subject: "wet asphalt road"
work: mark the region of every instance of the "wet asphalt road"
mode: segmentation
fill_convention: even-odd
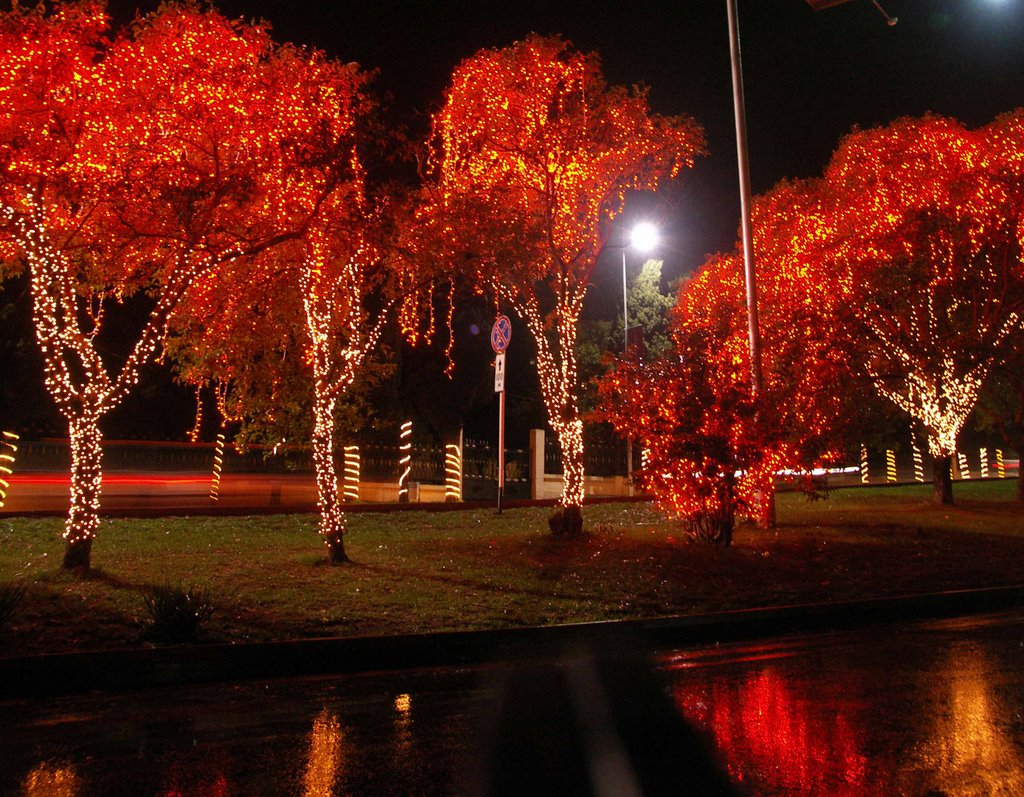
[[[510,710],[495,694],[509,695],[509,667],[497,666],[147,690],[124,694],[100,694],[0,703],[0,795],[400,795],[461,793],[470,788],[467,773],[486,760],[495,718]],[[666,688],[657,695],[679,710],[718,753],[721,768],[744,794],[770,795],[1024,795],[1024,611],[978,617],[661,653],[656,660]],[[513,712],[522,709],[501,738],[525,740],[558,731],[558,698],[549,703],[543,688],[513,692]],[[603,672],[605,686],[580,701],[562,700],[576,718],[600,726],[603,695],[631,695],[634,681],[615,669]],[[584,733],[578,737],[593,750],[615,751],[615,735]],[[687,783],[662,783],[665,793],[693,794]],[[568,677],[569,691],[587,680]],[[529,729],[515,723],[533,716]],[[575,661],[592,658],[577,651]]]

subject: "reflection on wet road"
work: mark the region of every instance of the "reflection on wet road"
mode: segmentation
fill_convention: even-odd
[[[688,718],[711,735],[732,778],[756,794],[905,795],[1024,795],[1024,678],[1024,626],[1019,615],[921,625],[901,633],[864,633],[808,638],[723,653],[678,654],[666,660],[677,705]]]
[[[670,653],[659,657],[674,704],[715,746],[730,777],[747,793],[761,795],[1024,795],[1024,612],[984,618],[792,638],[754,645],[733,645]],[[0,704],[0,795],[225,795],[445,794],[461,792],[465,759],[478,754],[478,716],[492,704],[495,667],[153,690],[121,695],[94,695]]]
[[[445,793],[454,782],[456,762],[470,726],[468,715],[478,700],[471,674],[439,672],[324,680],[307,680],[145,691],[123,695],[96,695],[0,705],[3,756],[0,762],[0,794],[51,795],[253,795],[412,794]]]

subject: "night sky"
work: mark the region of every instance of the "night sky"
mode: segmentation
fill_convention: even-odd
[[[609,83],[649,85],[653,110],[666,114],[688,113],[705,128],[710,154],[657,197],[635,197],[619,222],[624,230],[645,216],[657,220],[666,239],[661,251],[666,281],[698,268],[708,253],[732,248],[737,236],[739,207],[725,0],[675,0],[671,2],[414,2],[398,0],[322,0],[313,4],[286,0],[222,0],[215,5],[228,16],[267,19],[277,40],[313,45],[342,60],[379,71],[375,89],[390,96],[390,116],[416,135],[427,131],[430,113],[438,108],[452,67],[481,48],[505,46],[531,32],[562,35],[582,50],[599,51]],[[953,116],[972,126],[986,123],[999,113],[1024,105],[1024,0],[879,0],[899,24],[890,27],[869,0],[857,0],[817,13],[803,0],[739,0],[753,191],[762,193],[782,178],[820,175],[839,139],[854,126],[873,127],[903,116],[932,112]],[[622,308],[617,253],[596,271],[592,302]],[[146,13],[159,4],[117,1],[109,4],[117,20],[130,20],[136,8]],[[8,338],[18,319],[8,315],[0,335]],[[27,319],[27,306],[17,314]]]

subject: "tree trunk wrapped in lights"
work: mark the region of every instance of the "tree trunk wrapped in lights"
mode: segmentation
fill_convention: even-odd
[[[438,194],[432,207],[423,211],[419,220],[440,230],[433,242],[446,250],[440,259],[469,274],[477,285],[492,292],[499,307],[511,307],[524,319],[537,347],[538,376],[549,422],[561,444],[565,482],[552,530],[574,536],[581,531],[584,494],[582,426],[577,400],[576,329],[598,256],[608,238],[610,221],[621,212],[627,190],[655,190],[662,179],[674,177],[703,150],[703,133],[691,119],[661,116],[650,113],[645,90],[607,86],[596,54],[578,54],[565,40],[535,36],[500,50],[482,50],[455,69],[443,109],[435,115],[429,170]]]
[[[67,569],[89,568],[92,542],[95,537],[99,524],[100,497],[102,478],[102,453],[98,414],[86,409],[78,418],[69,418],[69,438],[71,458],[71,503],[65,526],[64,537],[66,544],[63,566]]]
[[[101,416],[118,405],[138,378],[139,364],[149,357],[154,344],[156,325],[151,317],[128,360],[112,378],[100,356],[96,342],[102,316],[102,305],[97,312],[80,301],[77,284],[68,276],[74,271],[68,255],[50,243],[45,210],[31,193],[21,214],[8,207],[0,210],[12,240],[21,250],[29,266],[36,334],[44,366],[44,380],[48,390],[68,424],[71,463],[69,508],[63,535],[66,545],[63,566],[67,569],[89,569],[92,543],[99,526],[99,513],[102,482],[102,436],[99,426]]]
[[[537,297],[531,294],[523,298],[522,304],[528,327],[537,346],[537,360],[542,399],[548,412],[549,422],[557,438],[562,453],[563,473],[563,488],[559,501],[560,512],[551,518],[551,530],[557,536],[578,536],[582,531],[582,507],[585,495],[585,474],[583,464],[583,423],[575,398],[577,366],[576,344],[577,324],[565,320],[574,317],[572,307],[556,314],[554,340],[549,339]]]
[[[314,401],[314,426],[311,439],[320,514],[319,532],[328,550],[329,559],[333,564],[348,561],[344,544],[345,522],[336,469],[334,440],[335,410],[335,401],[329,397],[315,396]]]
[[[306,256],[300,280],[309,346],[309,355],[313,365],[313,399],[315,411],[315,424],[312,438],[320,514],[320,534],[327,547],[331,564],[348,562],[344,544],[346,528],[335,465],[334,414],[337,398],[351,388],[366,359],[376,347],[387,313],[380,313],[373,324],[368,324],[363,304],[363,292],[368,286],[369,277],[365,261],[374,258],[374,253],[366,246],[358,246],[337,274],[326,276],[324,267],[309,267],[319,255]],[[344,342],[338,350],[338,337]]]
[[[317,487],[321,537],[332,563],[348,562],[344,541],[346,525],[338,479],[337,452],[338,407],[346,399],[361,400],[369,359],[376,349],[387,318],[387,304],[371,316],[364,306],[364,295],[376,282],[376,250],[368,245],[358,245],[342,263],[325,256],[319,247],[295,243],[283,247],[255,263],[239,263],[224,269],[229,281],[242,286],[230,296],[221,296],[219,277],[204,281],[193,290],[190,311],[176,316],[169,347],[184,379],[197,384],[215,377],[229,382],[231,411],[242,423],[243,434],[267,441],[310,439]]]

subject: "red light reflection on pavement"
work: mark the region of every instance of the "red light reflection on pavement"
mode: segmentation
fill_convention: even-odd
[[[883,792],[879,783],[869,783],[864,730],[837,705],[814,705],[794,691],[781,674],[768,668],[737,684],[678,684],[673,691],[676,704],[686,717],[697,726],[710,732],[715,744],[725,757],[730,776],[739,782],[753,779],[803,793],[859,796]]]

